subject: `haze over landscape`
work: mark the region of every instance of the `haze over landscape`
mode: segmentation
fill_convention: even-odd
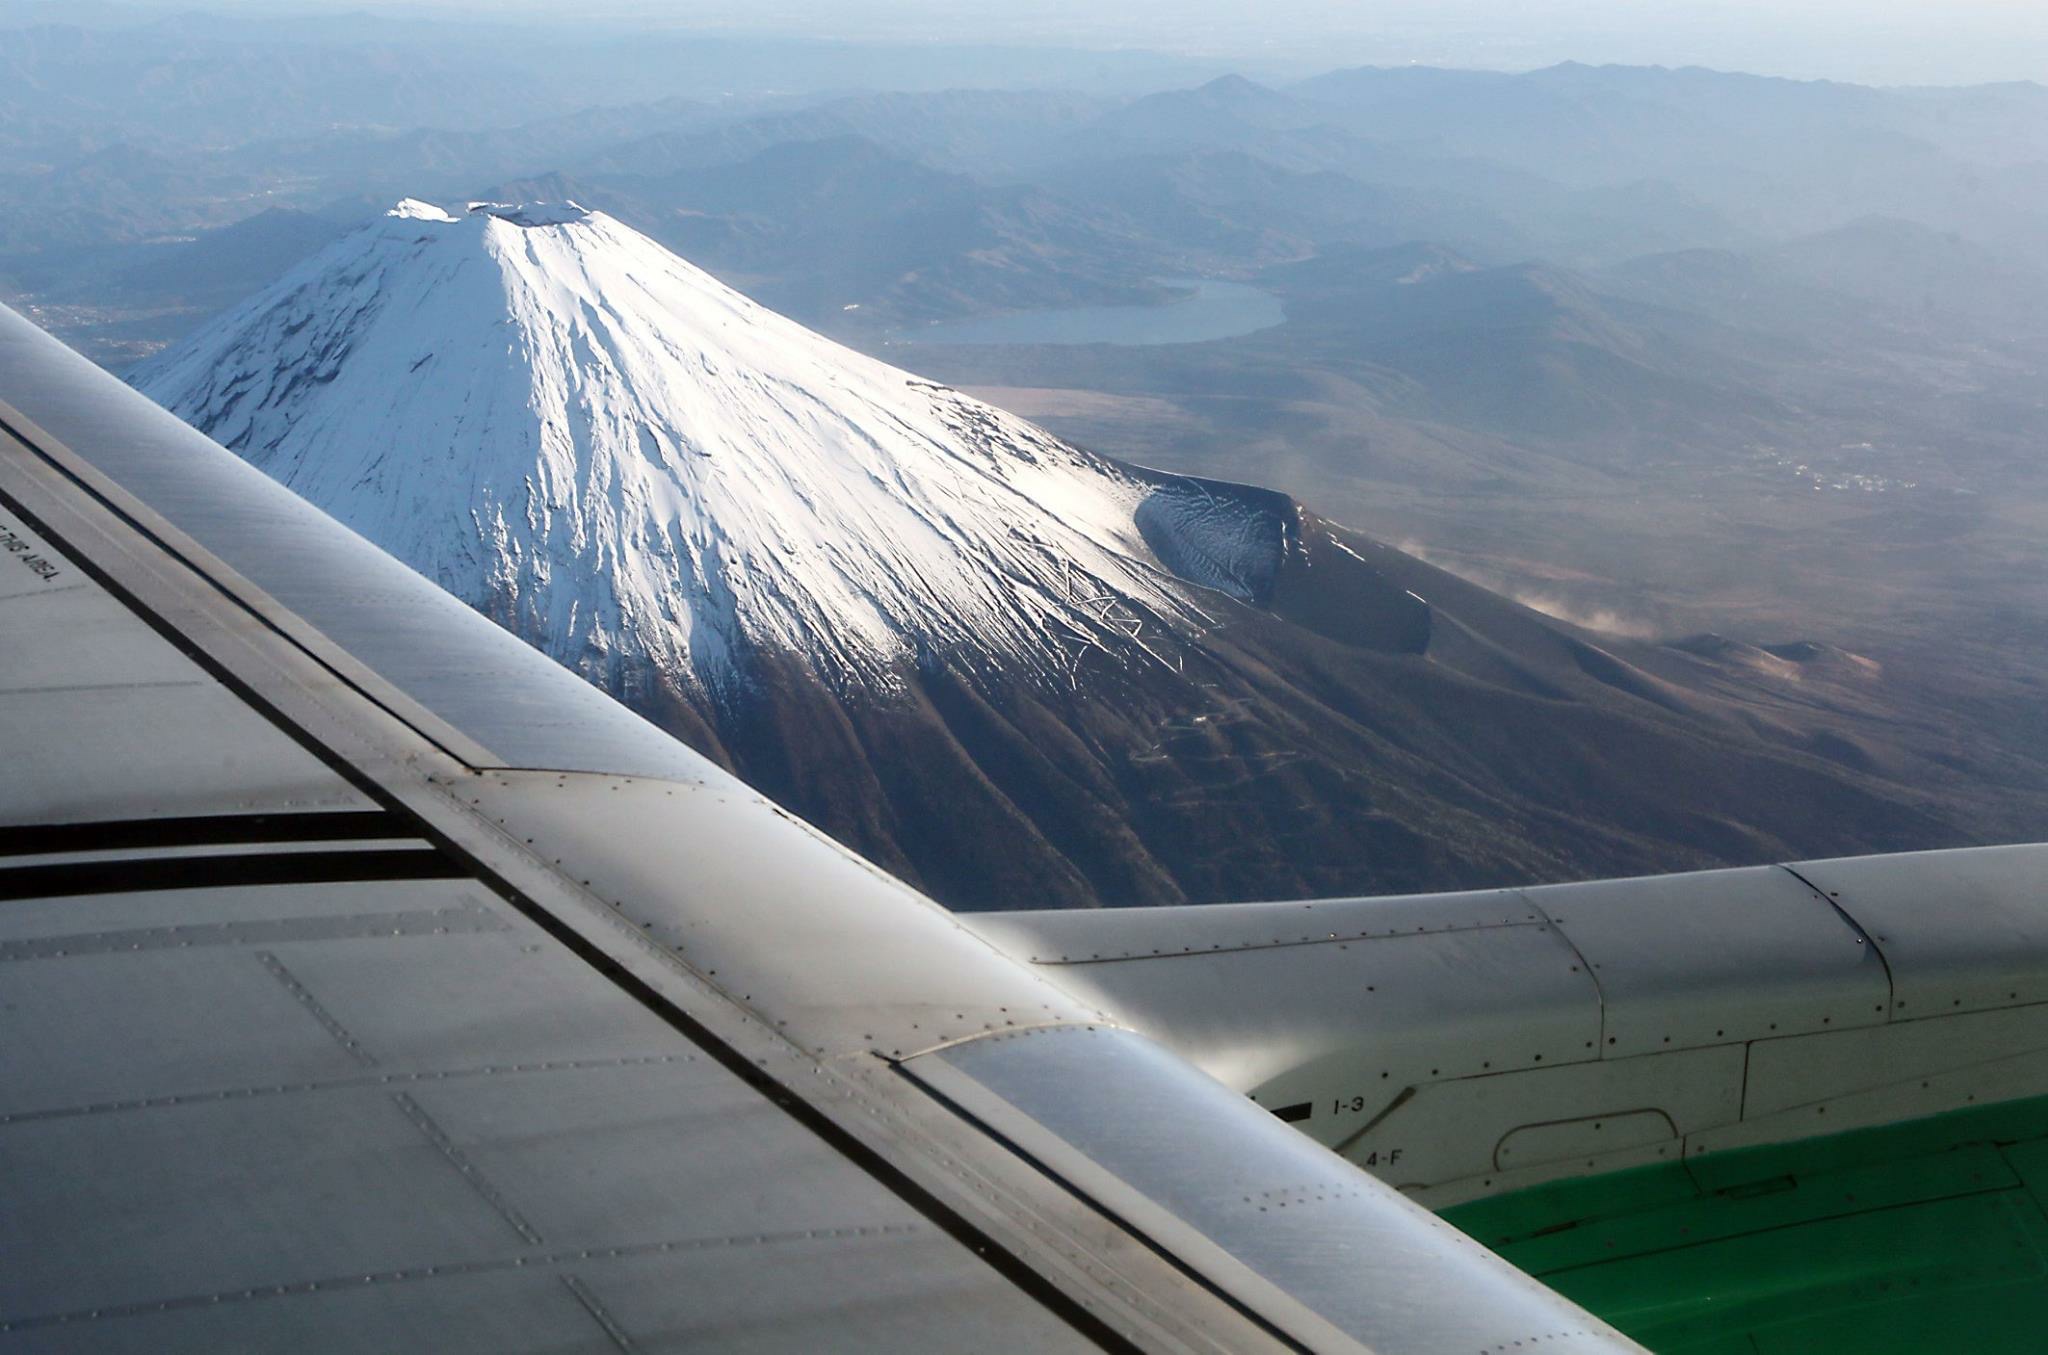
[[[882,865],[963,907],[1152,903],[1483,885],[2039,836],[2048,801],[2048,584],[2041,545],[2048,518],[2048,89],[2020,78],[2048,62],[2048,33],[2030,6],[1865,9],[1812,5],[1736,31],[1762,7],[1580,8],[1549,26],[1477,5],[1345,23],[1282,7],[1262,36],[1220,21],[1166,36],[1142,6],[1111,24],[1047,5],[1004,24],[900,6],[836,26],[832,6],[674,19],[624,5],[582,28],[474,16],[0,5],[0,287],[7,302]]]
[[[474,23],[479,20],[621,32],[656,30],[899,44],[963,43],[1012,48],[1130,49],[1202,58],[1247,73],[1300,77],[1344,64],[1425,65],[1523,70],[1571,59],[1597,64],[1706,65],[1772,75],[1906,85],[1966,84],[2038,78],[2048,53],[2048,15],[2026,0],[1669,0],[1651,5],[1625,0],[1441,0],[1425,5],[1379,0],[1333,5],[1311,0],[1274,0],[1252,8],[1231,0],[1132,0],[1109,7],[1072,0],[1020,0],[999,6],[965,6],[930,0],[780,0],[769,4],[719,0],[676,7],[661,0],[608,0],[579,6],[568,22],[554,0],[363,0],[353,13]],[[102,15],[177,13],[189,8],[179,0],[141,0],[86,6],[68,0],[10,0],[9,9],[26,18],[77,22]],[[239,16],[292,16],[315,11],[291,0],[217,0],[209,9]]]

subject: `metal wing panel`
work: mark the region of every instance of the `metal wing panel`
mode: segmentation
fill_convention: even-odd
[[[1493,1351],[1523,1348],[1612,1353],[1638,1347],[1423,1210],[1301,1135],[1273,1134],[1271,1118],[1141,1035],[1109,1028],[1061,1027],[977,1039],[910,1060],[906,1070],[1018,1138],[1026,1150],[1120,1215],[1134,1218],[1182,1256],[1196,1258],[1278,1326],[1309,1337],[1317,1349]],[[1257,1282],[1228,1278],[1240,1267]]]
[[[369,802],[319,761],[226,693],[202,669],[90,581],[80,566],[32,530],[19,514],[0,508],[0,729],[4,729],[7,774],[0,777],[0,824],[49,824],[98,819],[279,810],[364,809]],[[147,730],[152,755],[138,759],[131,741],[135,730]]]
[[[988,946],[957,918],[755,796],[632,778],[501,771],[480,778],[467,789],[476,814],[491,822],[516,822],[535,848],[617,907],[650,940],[703,976],[713,978],[818,1057],[905,1056],[942,1043],[995,1030],[1098,1018],[1099,1012]]]
[[[1090,1344],[722,1065],[488,892],[464,881],[399,882],[101,896],[0,905],[0,944],[68,939],[70,946],[0,961],[7,1038],[0,1041],[0,1301],[0,1346],[201,1349],[280,1344],[293,1331],[318,1348],[370,1348],[423,1321],[437,1349],[674,1349],[722,1332],[731,1348],[810,1349],[831,1318],[840,1348],[892,1348],[909,1319],[875,1302],[874,1276],[908,1265],[892,1284],[938,1295],[914,1320],[943,1344],[1025,1350]],[[166,939],[133,949],[94,949],[87,940],[124,931],[146,910]],[[281,934],[272,924],[355,916],[365,925],[340,935]],[[400,901],[469,922],[412,930],[394,926]],[[806,1277],[800,1298],[784,1288],[791,1273]],[[498,1307],[526,1315],[509,1329]]]
[[[1851,916],[1881,951],[1891,975],[1893,1019],[1909,1021],[1931,1016],[2048,1001],[2048,846],[2026,845],[1798,863],[1790,869]]]
[[[1815,1107],[1829,1105],[1828,1115],[1839,1115],[1839,1101],[1864,1093],[1889,1094],[1908,1107],[1927,1104],[1928,1080],[1960,1073],[1969,1084],[1964,1103],[1990,1104],[2000,1100],[2048,1093],[2039,1065],[2048,1054],[2048,1005],[2036,1004],[1995,1010],[1936,1015],[1864,1029],[1761,1042],[1752,1045],[1743,1105],[1748,1116],[1759,1117],[1797,1109],[1818,1117]]]
[[[1546,920],[1518,890],[1490,890],[1465,893],[1124,909],[976,913],[969,919],[976,930],[1031,963],[1079,963],[1242,951],[1545,924]]]
[[[1418,906],[1366,910],[1373,930],[1354,925],[1359,910],[1343,905],[1274,908],[1263,938],[1313,919],[1318,933],[1349,937],[1178,953],[1152,957],[1143,945],[1131,959],[1096,935],[1095,917],[1064,919],[1055,938],[1037,937],[1027,949],[1043,954],[1048,938],[1080,961],[1051,967],[1064,986],[1159,1039],[1228,1085],[1240,1088],[1326,1145],[1354,1138],[1397,1097],[1436,1081],[1597,1059],[1602,1013],[1594,980],[1567,943],[1523,908],[1504,923],[1498,905],[1468,917],[1454,896],[1444,918],[1429,926]],[[1146,916],[1156,942],[1184,936],[1199,947],[1211,933],[1191,909]],[[1112,933],[1131,924],[1104,914],[1101,929]],[[1013,916],[1009,932],[1033,924],[1030,915]]]
[[[1264,904],[1217,910],[1146,910],[1115,918],[1018,913],[973,919],[985,933],[1096,1003],[1402,1189],[1440,1206],[1562,1177],[1682,1160],[2040,1094],[2048,1085],[2048,847],[2030,846],[1875,857],[1441,897]]]
[[[1604,1012],[1603,1052],[1610,1058],[1884,1022],[1890,986],[1883,961],[1851,923],[1825,899],[1783,868],[1757,867],[1656,877],[1539,887],[1522,891],[1584,956],[1599,984]]]
[[[1344,1154],[1431,1208],[1558,1178],[1678,1160],[1688,1134],[1738,1121],[1743,1109],[1745,1049],[1739,1044],[1634,1058],[1542,1067],[1423,1084],[1342,1144]]]

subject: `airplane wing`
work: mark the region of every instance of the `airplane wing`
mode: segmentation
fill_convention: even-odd
[[[0,1350],[1024,1350],[1615,1351],[1738,1352],[2029,1348],[2048,1303],[2048,847],[2005,847],[1442,896],[955,917],[852,856],[35,330],[0,311]]]
[[[847,853],[6,311],[0,330],[0,1349],[12,1350],[1123,1350],[1626,1351],[1635,1345],[1199,1067],[1063,975],[1004,952],[950,914]]]
[[[1467,894],[1143,910],[973,915],[970,925],[1124,1025],[1144,1031],[1307,1135],[1456,1223],[1664,1355],[2034,1349],[2048,1304],[2048,847],[2030,845],[1910,854]]]

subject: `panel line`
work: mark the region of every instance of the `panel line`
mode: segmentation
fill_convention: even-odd
[[[530,1245],[542,1245],[542,1237],[505,1195],[474,1163],[410,1093],[398,1092],[391,1098],[414,1126],[422,1133],[439,1153],[498,1214]]]
[[[355,1060],[366,1067],[375,1066],[377,1061],[357,1040],[282,963],[272,952],[260,951],[256,956],[264,966],[286,989]]]

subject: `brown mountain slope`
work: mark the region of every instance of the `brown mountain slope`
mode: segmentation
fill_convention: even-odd
[[[1859,667],[1832,678],[1786,658],[1764,672],[1734,659],[1594,636],[1540,615],[1393,549],[1307,515],[1264,609],[1201,594],[1216,623],[1178,657],[1182,667],[1083,665],[1067,692],[927,661],[892,699],[840,695],[765,654],[754,665],[769,678],[753,698],[722,710],[671,688],[645,704],[653,714],[806,819],[952,905],[966,908],[1143,904],[1472,887],[1959,843],[1971,838],[1904,780],[1912,756],[1882,744],[1882,700]]]

